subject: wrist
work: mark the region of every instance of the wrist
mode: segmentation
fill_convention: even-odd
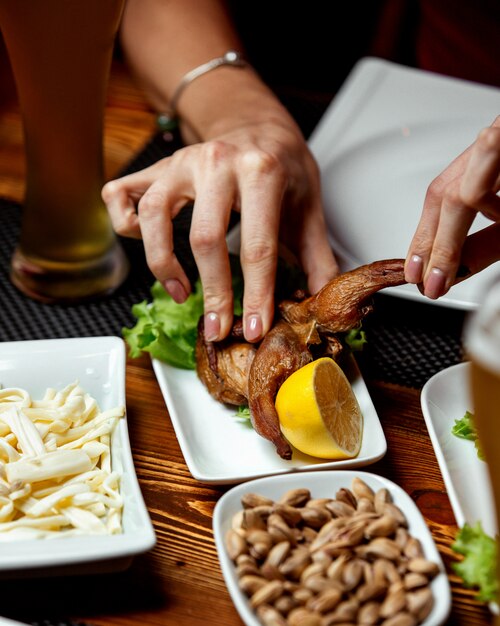
[[[180,122],[179,110],[178,105],[185,91],[188,90],[192,83],[209,73],[222,68],[244,69],[248,65],[242,55],[236,50],[230,49],[220,56],[213,57],[206,61],[191,68],[182,75],[173,91],[169,101],[158,117],[158,124],[162,130],[168,130],[177,126]]]
[[[187,132],[197,141],[205,141],[220,137],[232,131],[249,125],[266,124],[280,125],[295,128],[296,132],[301,133],[293,119],[272,91],[265,85],[257,74],[251,67],[247,66],[243,71],[235,72],[228,68],[221,68],[202,77],[192,84],[179,103],[179,119],[182,132]]]
[[[237,50],[229,50],[221,56],[213,58],[193,68],[184,74],[177,86],[171,98],[169,107],[171,117],[177,117],[178,113],[178,104],[181,97],[185,90],[190,86],[192,82],[210,72],[222,67],[243,68],[248,66],[242,55]]]

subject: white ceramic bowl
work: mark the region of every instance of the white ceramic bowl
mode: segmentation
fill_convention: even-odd
[[[438,564],[441,571],[433,580],[431,584],[435,603],[433,610],[421,626],[437,626],[444,623],[449,613],[451,605],[451,596],[449,583],[442,560],[423,517],[412,499],[395,483],[372,473],[352,470],[340,471],[320,471],[263,478],[244,483],[228,491],[216,504],[213,521],[214,535],[222,571],[228,590],[241,618],[247,626],[260,626],[260,622],[251,608],[247,596],[238,588],[238,580],[235,567],[227,553],[224,540],[226,534],[230,527],[233,516],[242,509],[241,498],[245,493],[257,493],[276,500],[290,489],[303,488],[309,489],[313,498],[334,497],[337,490],[343,487],[350,488],[353,479],[356,475],[373,489],[386,488],[391,494],[394,502],[405,514],[409,523],[409,532],[421,542],[426,558]]]
[[[112,438],[112,468],[122,474],[120,491],[124,501],[122,521],[124,532],[114,535],[99,536],[95,535],[42,539],[3,541],[0,550],[0,577],[4,578],[30,575],[77,574],[122,570],[129,566],[134,555],[147,551],[155,545],[156,537],[137,480],[131,452],[126,417],[119,421]],[[83,389],[96,399],[101,409],[106,410],[125,403],[125,344],[119,337],[100,337],[12,342],[0,343],[0,386],[5,387],[19,387],[25,389],[35,398],[41,398],[48,387],[60,389],[77,380]]]

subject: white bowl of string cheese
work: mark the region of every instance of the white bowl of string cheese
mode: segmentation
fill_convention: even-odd
[[[37,576],[106,572],[126,569],[136,554],[146,552],[154,546],[156,538],[142,495],[135,471],[127,428],[125,396],[125,344],[119,337],[102,336],[98,337],[10,342],[0,343],[0,577]]]

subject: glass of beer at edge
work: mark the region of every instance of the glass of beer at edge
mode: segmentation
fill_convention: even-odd
[[[464,327],[464,346],[471,365],[470,383],[475,423],[481,448],[487,463],[495,502],[497,525],[500,529],[500,273],[498,273],[484,293],[477,310],[470,315]],[[500,558],[497,563],[497,577],[500,582]],[[500,622],[500,617],[496,614],[494,623],[498,626]]]
[[[108,81],[115,39],[125,0],[0,0],[0,26],[7,48],[16,83],[23,124],[26,159],[26,187],[20,238],[11,263],[11,280],[21,291],[33,298],[45,302],[72,302],[110,293],[122,283],[128,273],[128,261],[113,230],[100,194],[104,179],[103,154],[103,123]]]

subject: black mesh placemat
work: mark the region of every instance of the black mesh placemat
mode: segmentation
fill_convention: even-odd
[[[362,352],[357,354],[357,360],[364,374],[368,378],[419,388],[434,374],[448,366],[461,362],[464,357],[461,338],[465,312],[419,301],[410,301],[383,294],[377,294],[374,299],[374,310],[362,323],[367,335],[367,341]]]
[[[11,283],[9,277],[10,259],[19,234],[22,207],[14,203],[0,199],[0,286],[1,292],[0,341],[12,341],[49,338],[108,335],[121,336],[122,328],[136,323],[130,311],[133,304],[149,298],[149,290],[154,280],[145,262],[142,241],[122,239],[123,246],[130,260],[131,272],[125,283],[113,294],[101,300],[71,305],[46,305],[31,300],[19,292]],[[379,294],[375,297],[375,310],[364,322],[369,341],[358,359],[364,374],[373,379],[419,388],[436,372],[462,360],[461,331],[464,316],[462,312]],[[147,166],[182,146],[178,137],[156,134],[122,173],[127,173]],[[174,246],[178,257],[183,263],[191,279],[195,278],[195,268],[188,240],[191,211],[187,206],[174,220]]]

